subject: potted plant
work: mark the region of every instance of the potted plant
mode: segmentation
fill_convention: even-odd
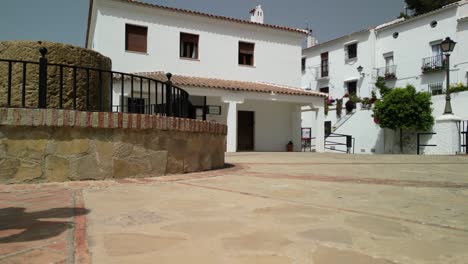
[[[292,152],[293,150],[293,142],[291,141],[289,141],[286,147],[287,147],[287,152]]]

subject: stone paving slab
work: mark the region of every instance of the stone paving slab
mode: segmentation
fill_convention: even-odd
[[[304,153],[238,153],[227,155],[227,161],[236,165],[227,169],[200,173],[151,178],[31,185],[0,185],[0,263],[302,263],[326,264],[331,263],[381,264],[404,263],[467,263],[468,255],[468,173],[468,157],[364,156]]]

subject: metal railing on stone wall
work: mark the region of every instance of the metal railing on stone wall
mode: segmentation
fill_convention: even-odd
[[[57,63],[48,63],[47,56],[47,48],[40,48],[40,61],[32,61],[9,59],[0,59],[0,107],[23,108],[61,109],[98,112],[119,112],[149,114],[188,118],[190,114],[190,107],[189,94],[184,90],[172,84],[170,73],[166,74],[168,81],[164,82],[144,76],[108,70]],[[119,95],[118,101],[113,99],[114,93]],[[121,80],[115,82],[115,78]]]

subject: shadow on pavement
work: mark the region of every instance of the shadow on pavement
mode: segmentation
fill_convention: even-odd
[[[33,212],[25,212],[26,209],[21,207],[0,208],[0,243],[6,243],[32,241],[45,239],[57,236],[73,226],[73,219],[67,219],[72,221],[71,222],[67,221],[54,220],[57,218],[70,218],[81,215],[88,214],[90,210],[83,208],[73,208],[69,207],[59,208],[54,208],[46,210]],[[19,233],[14,231],[15,230],[20,230],[25,229]],[[48,221],[40,219],[54,219]],[[8,234],[13,231],[14,234]]]

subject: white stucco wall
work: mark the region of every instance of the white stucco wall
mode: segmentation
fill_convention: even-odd
[[[300,71],[301,43],[305,35],[300,33],[220,20],[206,17],[183,14],[149,7],[144,7],[112,0],[95,0],[95,16],[92,20],[95,25],[91,30],[91,48],[112,59],[114,70],[128,72],[157,71],[170,72],[183,75],[247,81],[259,81],[299,87],[301,75]],[[148,27],[148,53],[144,54],[125,51],[125,23],[144,26]],[[180,32],[199,34],[199,60],[179,59]],[[255,43],[254,66],[238,66],[238,41],[243,41]]]

